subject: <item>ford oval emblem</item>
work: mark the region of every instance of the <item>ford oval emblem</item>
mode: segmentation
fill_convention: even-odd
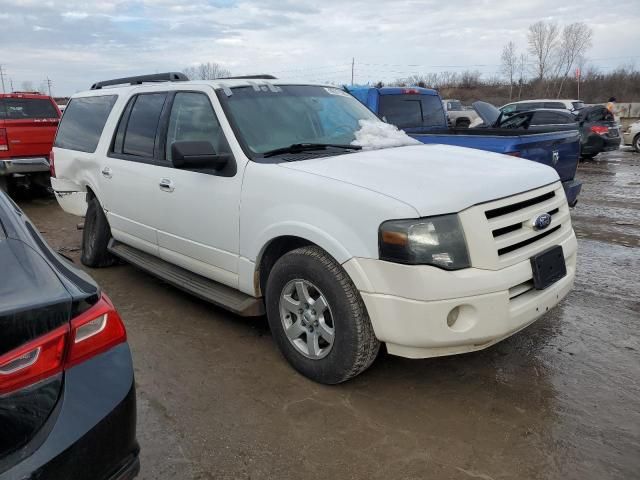
[[[547,228],[551,223],[552,219],[551,215],[547,213],[543,213],[535,217],[532,222],[532,225],[535,230],[542,230]]]

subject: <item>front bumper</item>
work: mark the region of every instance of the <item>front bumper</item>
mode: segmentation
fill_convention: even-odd
[[[0,176],[5,176],[13,174],[22,174],[42,172],[49,172],[49,163],[47,158],[43,157],[30,157],[28,158],[22,158],[0,159]]]
[[[423,358],[464,353],[488,347],[526,327],[560,302],[572,288],[575,277],[577,242],[573,233],[560,244],[563,248],[568,275],[544,290],[533,290],[531,266],[529,260],[498,270],[487,270],[472,268],[451,272],[428,266],[408,266],[373,259],[353,258],[343,265],[360,291],[378,339],[386,343],[389,353],[410,358]],[[447,315],[456,307],[461,307],[458,319],[450,327],[447,323]]]

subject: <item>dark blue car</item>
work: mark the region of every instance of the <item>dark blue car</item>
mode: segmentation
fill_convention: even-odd
[[[89,276],[50,248],[27,217],[4,193],[0,191],[0,480],[47,479],[82,480],[133,479],[139,471],[138,448],[136,437],[136,402],[132,361],[124,325],[112,303]]]

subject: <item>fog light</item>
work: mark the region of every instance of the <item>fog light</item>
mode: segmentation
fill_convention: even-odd
[[[459,307],[455,307],[455,308],[451,310],[447,316],[447,324],[451,329],[456,322],[458,318],[460,311]]]

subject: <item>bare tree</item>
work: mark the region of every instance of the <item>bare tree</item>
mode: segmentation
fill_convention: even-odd
[[[592,29],[582,22],[577,22],[572,24],[565,26],[562,32],[562,36],[560,45],[561,57],[561,78],[557,94],[557,99],[561,95],[565,80],[567,79],[574,65],[580,63],[580,59],[583,58],[586,52],[591,46],[593,34]]]
[[[557,24],[553,23],[548,23],[544,21],[539,21],[529,26],[528,37],[529,50],[535,60],[534,68],[537,79],[541,82],[552,68],[553,54],[558,42],[559,28]]]
[[[513,95],[513,91],[514,81],[518,64],[518,58],[516,53],[516,49],[515,45],[513,41],[509,41],[504,47],[502,53],[501,59],[502,63],[502,71],[504,75],[508,78],[510,87],[509,94],[509,100],[511,100]]]
[[[219,78],[232,76],[229,70],[217,63],[208,62],[185,68],[182,72],[191,79],[196,80],[211,80]]]
[[[519,57],[517,62],[518,78],[518,100],[521,100],[522,89],[524,85],[525,81],[525,76],[528,59],[526,54],[522,53]]]

